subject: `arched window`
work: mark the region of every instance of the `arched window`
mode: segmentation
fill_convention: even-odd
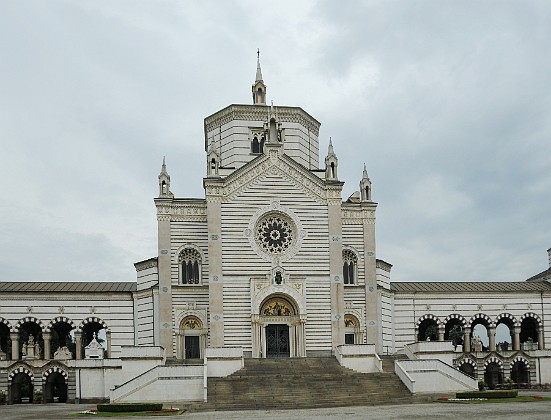
[[[346,249],[343,252],[343,274],[344,284],[355,284],[356,282],[357,258],[354,252],[350,250]]]
[[[257,91],[257,104],[261,104],[264,103],[263,98],[263,92],[261,88],[259,87]]]
[[[200,253],[196,250],[192,248],[185,248],[180,252],[179,257],[179,264],[181,272],[181,280],[182,284],[200,284],[201,262],[201,257]]]
[[[262,154],[264,151],[264,147],[265,139],[264,135],[258,136],[260,135],[255,135],[252,140],[251,145],[251,152],[254,154]]]
[[[260,145],[257,137],[255,136],[252,141],[252,152],[253,154],[257,154],[260,153]]]

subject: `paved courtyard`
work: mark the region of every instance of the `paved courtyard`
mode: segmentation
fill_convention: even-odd
[[[551,400],[532,403],[485,404],[444,404],[440,403],[366,407],[348,407],[324,409],[292,410],[293,411],[273,410],[222,412],[194,413],[184,413],[180,416],[171,418],[200,420],[217,419],[272,419],[344,419],[348,420],[363,419],[423,419],[432,418],[444,419],[479,418],[500,420],[518,417],[524,420],[548,419],[551,412]],[[49,404],[51,405],[22,405],[0,406],[0,419],[11,420],[22,420],[61,419],[68,415],[83,410],[96,407],[93,405]],[[142,416],[133,418],[160,418],[156,416],[147,417]]]

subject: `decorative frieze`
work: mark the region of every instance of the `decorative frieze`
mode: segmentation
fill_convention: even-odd
[[[359,206],[355,208],[350,206],[347,206],[342,208],[341,212],[342,224],[347,224],[351,225],[356,224],[375,224],[375,208],[365,208]]]
[[[136,263],[134,265],[137,272],[156,267],[158,266],[158,263],[157,258],[152,258],[147,260]]]
[[[174,202],[167,204],[165,203],[161,204],[157,204],[157,221],[166,221],[170,220],[175,221],[183,221],[206,222],[207,219],[206,214],[206,201],[203,200],[190,203]]]
[[[256,105],[230,105],[224,109],[206,118],[204,122],[205,126],[205,131],[209,133],[235,120],[248,121],[267,121],[268,117],[269,108]],[[276,107],[278,121],[284,123],[297,123],[308,129],[308,130],[317,137],[319,134],[320,123],[300,108],[290,107]]]

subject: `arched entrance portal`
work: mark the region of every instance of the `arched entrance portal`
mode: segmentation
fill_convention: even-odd
[[[278,294],[267,297],[260,306],[259,315],[253,316],[253,357],[303,357],[305,354],[304,335],[304,320],[301,320],[298,312],[298,308],[293,299],[288,296]]]
[[[10,392],[10,399],[12,404],[31,403],[33,402],[33,393],[34,389],[31,376],[25,372],[18,372],[13,378],[11,383]]]
[[[486,369],[484,375],[484,380],[487,384],[490,389],[494,389],[497,384],[503,384],[503,374],[501,366],[495,362],[491,362],[486,365]]]
[[[67,383],[65,377],[61,373],[57,372],[53,372],[47,376],[44,386],[44,399],[46,403],[56,402],[63,403],[67,402]]]
[[[200,319],[197,316],[189,315],[184,317],[180,324],[178,335],[179,339],[178,340],[177,354],[179,359],[203,359],[206,345],[207,330]]]

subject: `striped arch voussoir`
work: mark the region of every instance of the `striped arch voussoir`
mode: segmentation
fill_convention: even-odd
[[[480,319],[486,322],[487,327],[495,327],[495,324],[488,315],[481,313],[476,313],[470,320],[469,324],[472,328],[473,323]]]
[[[34,377],[34,375],[32,371],[26,367],[22,366],[17,366],[13,370],[12,369],[8,375],[9,380],[13,380],[13,379],[17,374],[22,373],[26,374],[27,375],[31,378],[31,381]]]
[[[58,316],[50,321],[47,328],[48,331],[51,331],[55,324],[63,322],[68,324],[70,325],[72,329],[76,329],[77,327],[75,323],[70,319],[66,317],[62,316]]]
[[[466,319],[461,315],[456,313],[455,313],[447,316],[444,321],[444,325],[447,325],[448,322],[454,320],[458,320],[461,324],[464,327],[467,323]]]
[[[98,323],[104,328],[106,332],[110,332],[110,331],[107,325],[102,319],[95,317],[88,317],[83,320],[80,324],[77,329],[77,332],[81,333],[86,325],[93,322]]]
[[[43,372],[42,376],[42,380],[45,381],[50,374],[54,373],[59,373],[64,377],[67,382],[68,378],[68,373],[63,369],[57,366],[55,366],[49,368]]]
[[[521,324],[524,320],[528,318],[532,318],[537,322],[538,326],[542,327],[542,322],[540,317],[536,314],[532,312],[530,312],[522,315],[519,320],[519,324]]]
[[[499,359],[494,356],[493,356],[489,358],[484,362],[484,366],[486,367],[491,363],[495,363],[499,365],[501,369],[502,367],[503,369],[503,362]]]
[[[515,363],[519,362],[524,364],[527,367],[525,368],[530,368],[530,363],[528,360],[521,356],[516,356],[510,363],[510,369],[512,370]]]
[[[425,314],[418,319],[416,323],[416,328],[419,328],[421,323],[426,320],[432,320],[436,323],[439,328],[442,324],[438,317],[432,314]]]
[[[10,331],[11,332],[15,332],[14,328],[13,327],[8,320],[2,317],[0,317],[0,324],[4,324]]]
[[[41,320],[34,317],[27,317],[20,319],[15,326],[14,331],[14,332],[18,332],[22,325],[26,323],[33,322],[39,325],[43,333],[44,332],[49,332],[49,328],[48,330],[44,325]]]
[[[457,362],[457,369],[459,369],[462,365],[467,364],[472,366],[475,371],[477,371],[477,366],[475,361],[469,358],[465,358],[460,360]]]
[[[495,325],[497,326],[501,319],[507,319],[512,322],[513,326],[520,326],[520,324],[517,320],[512,314],[506,313],[502,313],[495,318]]]

